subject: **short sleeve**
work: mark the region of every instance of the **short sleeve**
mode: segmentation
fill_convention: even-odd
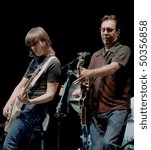
[[[60,82],[61,72],[61,66],[60,62],[57,58],[53,60],[49,66],[47,70],[47,82],[50,82],[48,83],[53,82]]]
[[[125,64],[127,64],[131,54],[131,51],[129,47],[127,46],[122,46],[122,47],[118,49],[115,53],[114,57],[112,58],[112,62],[117,62],[122,65],[125,66],[127,65]]]

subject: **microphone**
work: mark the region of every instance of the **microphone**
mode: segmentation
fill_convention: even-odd
[[[72,70],[68,70],[67,73],[67,74],[72,75],[73,73],[73,71]]]
[[[85,56],[83,57],[88,56],[92,53],[88,52],[80,52],[76,54],[79,56]]]

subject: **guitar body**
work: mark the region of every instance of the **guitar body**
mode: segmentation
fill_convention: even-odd
[[[20,102],[18,98],[17,97],[12,107],[12,109],[9,119],[6,121],[4,129],[5,132],[8,132],[14,120],[19,116],[21,112],[21,108],[23,104],[23,103]]]
[[[8,119],[5,123],[4,131],[8,132],[14,120],[20,115],[22,106],[23,106],[23,103],[17,98],[19,97],[17,97],[14,102],[12,108],[11,113]],[[26,95],[24,94],[28,92],[27,91],[31,85],[32,87],[38,78],[39,78],[40,74],[37,74],[40,72],[41,68],[39,66],[34,72],[30,79],[28,81],[26,85],[20,89],[18,96],[20,95],[21,96]],[[33,84],[32,81],[33,81],[35,77],[37,77],[34,82]]]
[[[26,96],[28,94],[26,94],[29,88],[30,87],[34,85],[38,79],[42,74],[44,71],[48,66],[48,65],[50,62],[55,56],[50,57],[45,63],[45,61],[41,63],[33,73],[31,77],[26,84],[25,87],[21,88],[19,92],[20,97],[21,96],[25,96],[24,95]],[[23,103],[17,98],[19,97],[17,97],[14,102],[12,108],[11,113],[8,119],[5,124],[4,131],[8,132],[14,120],[20,115],[22,106],[23,106]]]

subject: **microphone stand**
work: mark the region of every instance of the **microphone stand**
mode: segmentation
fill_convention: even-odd
[[[62,70],[66,68],[67,66],[69,71],[70,68],[70,65],[77,61],[79,58],[79,56],[77,57],[67,64],[60,68],[62,69]]]
[[[61,96],[61,98],[59,102],[57,108],[56,106],[56,111],[55,116],[58,120],[57,119],[58,123],[57,121],[58,125],[57,123],[58,127],[58,131],[57,144],[57,150],[60,150],[60,130],[61,118],[67,117],[66,116],[66,114],[62,113],[61,114],[61,109],[62,103],[67,87],[69,88],[69,86],[70,76],[74,74],[73,73],[70,69],[71,64],[72,64],[77,61],[79,60],[80,56],[77,57],[67,64],[61,68],[62,70],[66,68],[66,67],[68,68],[67,71],[67,77],[66,81],[62,87],[61,87],[59,95]],[[67,114],[69,114],[69,99],[67,99]],[[86,53],[88,52],[83,53],[85,54],[85,56],[90,54]],[[81,56],[81,53],[80,54]]]
[[[67,88],[69,81],[71,74],[72,76],[72,72],[73,71],[69,70],[68,69],[67,74],[68,75],[66,81],[63,86],[62,85],[60,92],[61,90],[60,94],[61,98],[59,102],[57,107],[56,108],[56,114],[60,114],[61,112],[61,108],[63,97],[64,99],[65,92]],[[68,109],[67,108],[67,113],[69,113]]]
[[[69,68],[71,64],[72,64],[77,61],[78,61],[81,56],[85,57],[90,55],[92,53],[88,52],[81,52],[76,54],[79,56],[77,57],[67,64],[65,65],[61,68],[62,70],[66,68],[67,66]]]
[[[62,113],[61,114],[61,109],[62,103],[66,90],[69,85],[70,77],[73,73],[72,72],[70,69],[70,65],[76,60],[77,60],[77,58],[72,61],[73,62],[68,63],[67,77],[66,81],[63,86],[62,86],[59,94],[61,97],[61,98],[59,102],[57,108],[56,106],[56,110],[55,117],[56,117],[58,122],[57,121],[58,125],[58,130],[57,145],[57,150],[60,150],[60,130],[61,118],[67,117],[66,116],[66,114]],[[69,100],[67,103],[67,115],[69,112]],[[63,68],[64,69],[66,66],[63,67]]]

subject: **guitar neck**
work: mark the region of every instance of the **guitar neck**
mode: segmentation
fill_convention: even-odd
[[[87,111],[85,105],[86,92],[88,91],[86,91],[85,80],[83,84],[82,82],[80,85],[80,90],[82,95],[80,101],[79,106],[80,104],[80,120],[82,121],[80,121],[82,125],[86,125],[87,124],[86,113]],[[79,76],[81,73],[81,66],[82,68],[85,61],[85,56],[81,55],[81,57],[79,57],[79,60],[77,66],[77,70]]]

